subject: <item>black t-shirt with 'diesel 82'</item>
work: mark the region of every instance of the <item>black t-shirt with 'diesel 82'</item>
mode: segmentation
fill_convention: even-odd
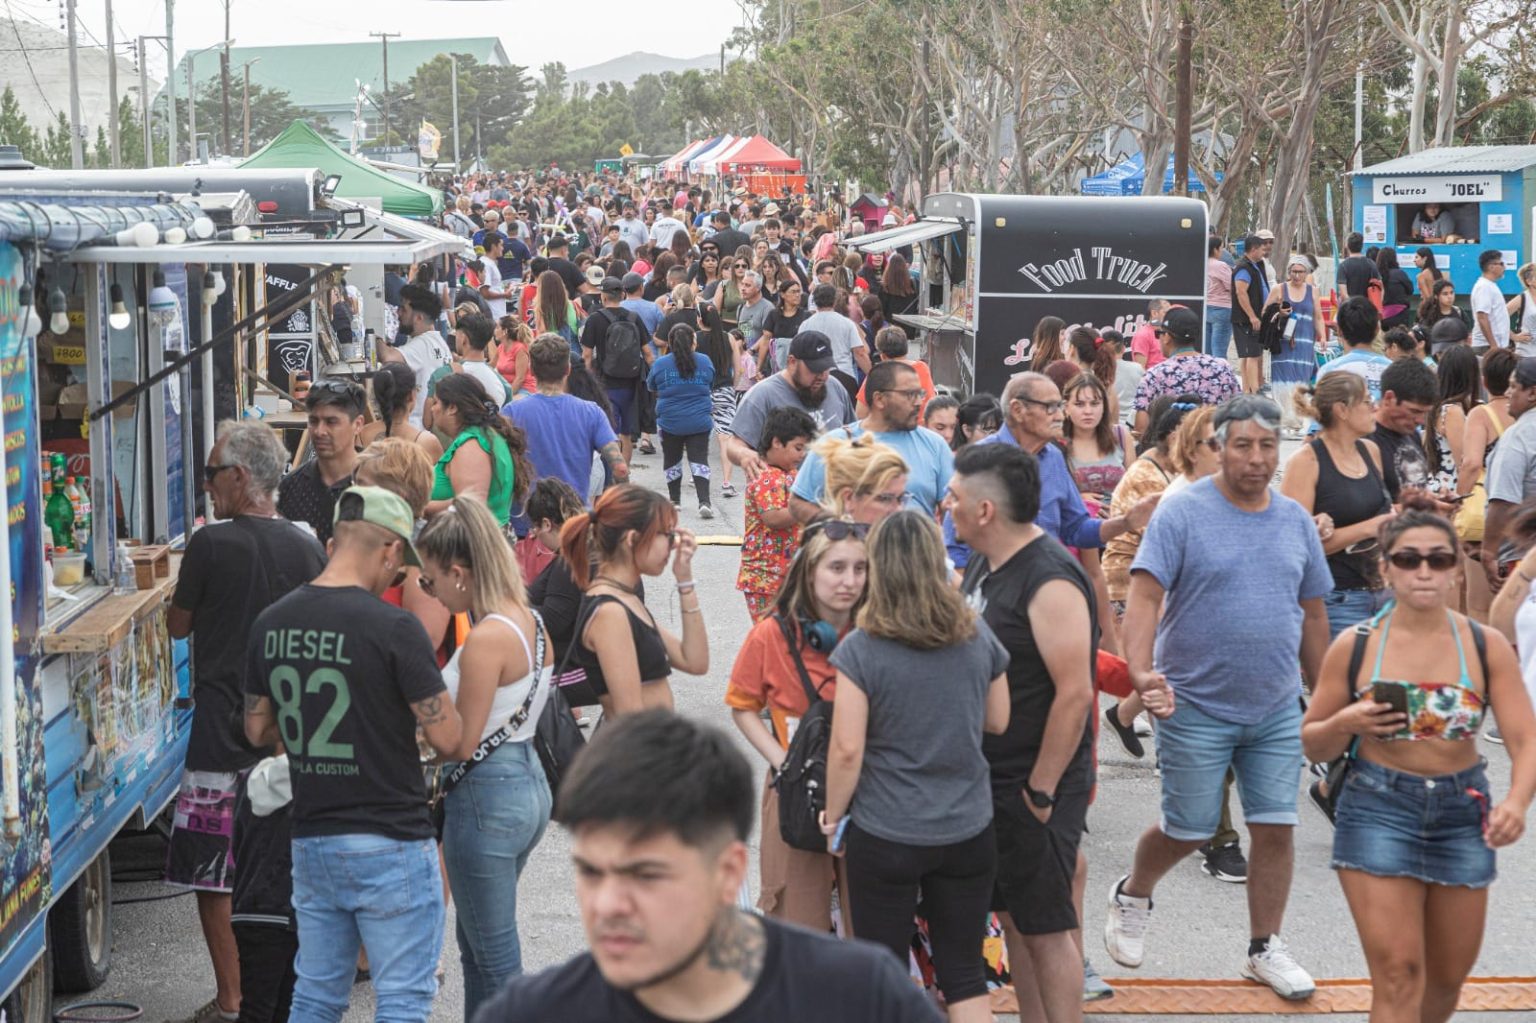
[[[346,834],[374,834],[406,842],[433,837],[416,740],[416,720],[411,705],[446,692],[430,641],[417,618],[358,587],[304,585],[263,612],[251,630],[246,693],[270,699],[279,736],[289,756],[293,795],[293,836],[298,837]]]

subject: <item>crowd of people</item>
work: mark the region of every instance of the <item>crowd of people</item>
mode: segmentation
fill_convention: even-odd
[[[1146,961],[1156,885],[1191,853],[1216,880],[1246,884],[1251,936],[1237,969],[1287,1000],[1311,997],[1316,983],[1282,937],[1302,788],[1335,825],[1333,859],[1372,973],[1374,1023],[1448,1019],[1481,942],[1496,849],[1518,840],[1536,784],[1536,597],[1536,363],[1495,340],[1484,353],[1458,314],[1441,315],[1396,358],[1396,328],[1367,294],[1323,295],[1304,256],[1272,282],[1267,239],[1254,234],[1207,316],[1159,300],[1131,339],[1047,316],[1034,331],[1032,364],[996,396],[940,394],[900,320],[916,296],[906,253],[861,257],[845,244],[864,229],[807,197],[765,198],[599,175],[466,178],[445,221],[478,251],[461,266],[410,268],[390,284],[391,330],[370,390],[346,380],[315,384],[305,401],[313,459],[285,476],[288,452],[260,422],[224,423],[203,476],[218,520],[192,534],[173,601],[171,633],[196,638],[193,742],[172,834],[167,877],[194,888],[218,987],[197,1021],[339,1020],[360,977],[374,984],[379,1018],[425,1020],[437,996],[450,900],[466,1019],[731,1019],[990,1020],[988,933],[1001,938],[1021,1020],[1063,1023],[1114,992],[1091,965],[1096,954],[1132,969]],[[1134,759],[1155,745],[1161,807],[1109,892],[1102,942],[1085,940],[1086,834],[1103,725]],[[536,976],[524,975],[517,884],[552,820],[568,830],[588,953]],[[696,536],[680,524],[685,468],[701,520],[738,499],[742,537],[735,577],[747,613],[701,602]],[[723,670],[734,737],[676,714],[673,674],[700,675]],[[1480,732],[1507,744],[1509,784],[1496,803],[1475,742]],[[1264,310],[1284,305],[1299,356],[1258,349]],[[630,482],[634,458],[659,452],[665,493]],[[1281,440],[1314,430],[1281,468]],[[1246,854],[1229,805],[1235,788],[1249,842]],[[650,609],[675,608],[675,630]]]

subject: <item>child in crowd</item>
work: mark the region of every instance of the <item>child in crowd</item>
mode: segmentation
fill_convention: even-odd
[[[819,431],[815,420],[800,408],[774,408],[766,417],[758,449],[768,466],[747,488],[745,496],[746,511],[741,566],[736,587],[741,590],[754,623],[767,615],[797,549],[799,528],[788,506],[794,476],[805,457],[807,446]]]

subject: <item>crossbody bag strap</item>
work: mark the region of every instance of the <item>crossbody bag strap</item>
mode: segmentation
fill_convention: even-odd
[[[1467,620],[1471,630],[1475,649],[1482,673],[1484,685],[1484,707],[1491,706],[1491,687],[1489,683],[1489,670],[1486,633],[1482,625],[1476,621],[1469,618]]]
[[[776,614],[775,618],[786,641],[789,652],[797,670],[799,678],[808,700],[808,706],[823,700],[818,691],[811,681],[799,650],[799,644],[795,637],[793,628],[785,618]]]
[[[455,787],[472,769],[513,736],[527,721],[539,689],[545,653],[545,632],[542,619],[537,611],[530,610],[534,623],[536,635],[533,662],[530,666],[531,679],[529,689],[522,704],[499,730],[481,741],[468,759],[460,763],[444,778],[442,787],[445,795]]]

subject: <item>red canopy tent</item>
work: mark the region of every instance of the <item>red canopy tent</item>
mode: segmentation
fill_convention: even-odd
[[[755,170],[773,170],[785,172],[798,172],[801,168],[801,162],[761,135],[754,135],[727,157],[719,161],[718,170],[722,173],[748,173]]]

